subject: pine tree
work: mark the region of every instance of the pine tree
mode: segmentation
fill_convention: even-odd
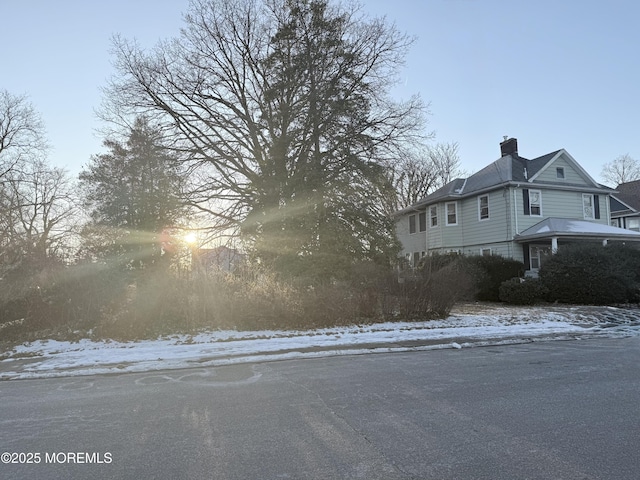
[[[166,241],[162,233],[176,226],[186,212],[180,196],[184,179],[175,158],[163,144],[160,132],[152,127],[146,118],[138,117],[128,133],[125,143],[110,138],[104,141],[104,146],[110,151],[92,157],[90,164],[80,175],[80,182],[92,222],[85,231],[93,240],[92,253],[104,259],[116,261],[130,268],[139,269],[158,262],[167,253],[162,244]]]

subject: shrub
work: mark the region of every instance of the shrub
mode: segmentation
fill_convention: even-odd
[[[429,308],[433,315],[440,317],[446,317],[457,302],[470,296],[475,289],[474,278],[464,269],[460,263],[452,263],[433,273],[429,280],[428,286],[429,304]]]
[[[434,255],[423,259],[415,275],[407,278],[399,285],[396,297],[398,302],[398,312],[401,318],[441,318],[447,316],[454,304],[462,299],[470,298],[475,290],[474,279],[470,274],[458,255]]]
[[[514,260],[495,255],[490,256],[474,256],[464,257],[464,263],[465,267],[469,273],[474,278],[476,287],[475,299],[482,301],[500,301],[500,296],[499,290],[502,283],[515,277],[521,277],[524,273],[524,263]]]
[[[567,303],[590,304],[599,305],[632,302],[637,302],[639,298],[640,252],[632,248],[612,245],[607,247],[591,244],[573,244],[565,246],[547,260],[540,270],[540,279],[547,292],[547,300]]]
[[[522,305],[531,305],[544,297],[544,290],[541,282],[537,279],[528,278],[524,279],[518,278],[513,278],[504,282],[500,285],[499,294],[500,300],[509,304]]]

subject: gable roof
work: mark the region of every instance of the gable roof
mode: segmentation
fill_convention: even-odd
[[[506,155],[483,168],[466,179],[456,179],[430,194],[415,204],[402,210],[398,214],[405,213],[426,207],[431,204],[444,201],[450,201],[498,188],[510,184],[531,183],[554,162],[562,156],[582,175],[587,182],[591,183],[593,188],[611,190],[597,183],[563,148],[533,159],[528,159],[520,156],[516,153]]]

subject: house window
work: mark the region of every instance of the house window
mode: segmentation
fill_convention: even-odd
[[[530,190],[525,188],[521,190],[523,194],[523,199],[524,215],[538,216],[542,216],[541,209],[541,190]]]
[[[558,179],[565,179],[565,174],[564,167],[557,167],[556,170],[556,175]]]
[[[445,204],[446,210],[446,224],[449,226],[453,225],[457,225],[457,203],[455,202],[450,202]]]
[[[410,215],[409,218],[409,233],[411,234],[415,234],[416,232],[416,216],[414,215]]]
[[[435,206],[431,206],[429,210],[430,214],[430,224],[432,228],[438,226],[437,206],[433,205]]]
[[[489,197],[488,195],[485,195],[478,197],[479,219],[484,220],[489,219]]]
[[[547,246],[539,246],[531,245],[530,248],[530,268],[533,270],[537,270],[545,263],[546,259],[550,257],[551,253],[551,247]]]
[[[426,230],[426,212],[423,212],[419,214],[419,231],[421,232],[425,232]]]
[[[584,219],[593,220],[595,217],[594,212],[594,208],[593,195],[584,194],[582,195],[583,203],[583,213]]]
[[[529,195],[530,215],[535,216],[541,216],[541,191],[537,190],[530,190]]]
[[[585,219],[590,220],[596,219],[600,219],[599,195],[584,194],[582,195],[583,201],[583,214]]]
[[[480,251],[481,256],[491,256],[491,248],[482,248]]]
[[[639,231],[640,231],[640,219],[636,218],[630,218],[626,219],[626,228],[630,230]]]

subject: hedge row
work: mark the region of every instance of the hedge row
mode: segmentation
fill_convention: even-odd
[[[539,300],[572,304],[601,305],[629,303],[636,303],[640,301],[640,250],[622,245],[610,245],[606,247],[592,244],[571,244],[563,247],[546,261],[540,270],[538,279],[511,279],[500,286],[500,299],[508,303],[517,304],[530,304]]]

